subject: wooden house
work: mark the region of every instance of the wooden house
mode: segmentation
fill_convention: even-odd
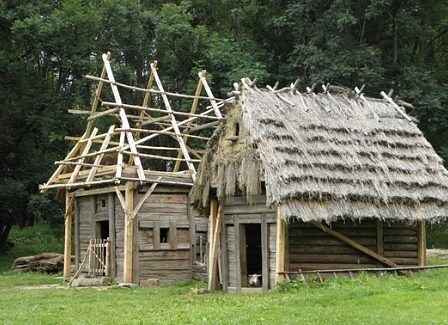
[[[205,78],[205,71],[200,71],[196,94],[186,95],[165,91],[157,71],[157,62],[152,63],[149,79],[145,88],[118,83],[114,78],[109,54],[103,56],[104,66],[100,77],[86,76],[98,83],[90,110],[71,110],[71,113],[87,115],[85,134],[75,139],[76,143],[65,159],[57,162],[58,167],[46,184],[41,185],[40,190],[58,189],[66,194],[64,276],[67,281],[84,273],[93,276],[108,276],[119,282],[142,284],[146,282],[164,285],[192,280],[192,263],[196,258],[196,244],[199,231],[207,231],[200,218],[191,208],[189,193],[195,179],[197,166],[202,156],[200,148],[204,146],[222,116],[220,112],[223,102],[213,96]],[[75,255],[75,274],[71,273],[71,254]],[[124,103],[122,98],[137,98],[140,102]],[[110,92],[102,90],[110,86]],[[201,96],[203,89],[207,93]]]
[[[435,222],[448,217],[448,174],[441,159],[403,108],[382,92],[383,99],[367,98],[359,91],[325,87],[322,93],[301,93],[292,87],[279,90],[251,87],[248,80],[239,91],[237,100],[226,115],[225,122],[216,130],[203,157],[193,190],[196,206],[209,211],[210,247],[209,288],[215,288],[219,265],[220,282],[224,290],[240,292],[249,286],[248,275],[261,274],[261,285],[264,290],[271,288],[278,280],[301,271],[353,269],[425,265],[425,222]]]

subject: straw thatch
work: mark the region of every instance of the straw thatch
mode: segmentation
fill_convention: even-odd
[[[224,125],[217,130],[202,161],[198,178],[194,191],[197,201],[206,204],[210,189],[216,188],[216,194],[221,200],[235,196],[238,188],[248,198],[261,193],[261,183],[265,182],[267,204],[282,207],[286,219],[293,217],[306,221],[312,220],[331,221],[340,218],[356,219],[369,218],[415,221],[420,220],[436,221],[448,217],[448,172],[443,166],[442,161],[414,123],[407,120],[390,104],[382,100],[368,98],[364,100],[350,93],[326,94],[303,94],[296,92],[275,93],[270,90],[243,89],[240,103],[232,108]],[[239,137],[233,136],[235,127],[239,129]]]

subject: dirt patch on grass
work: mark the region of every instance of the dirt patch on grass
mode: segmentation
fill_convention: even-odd
[[[428,257],[432,257],[442,259],[448,259],[448,249],[427,249],[427,255]]]
[[[50,289],[66,289],[69,287],[57,284],[46,284],[44,285],[26,286],[20,286],[16,287],[17,289],[30,290]]]

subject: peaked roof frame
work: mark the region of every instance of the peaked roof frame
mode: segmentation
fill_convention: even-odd
[[[66,137],[66,139],[78,141],[63,160],[54,162],[58,166],[47,182],[39,187],[42,192],[52,188],[72,188],[96,186],[103,184],[119,184],[124,181],[137,181],[141,183],[153,182],[186,185],[192,185],[196,177],[197,166],[202,157],[202,150],[188,146],[189,138],[200,141],[199,147],[204,147],[223,116],[220,110],[228,100],[215,98],[207,82],[205,70],[199,72],[196,90],[194,95],[166,92],[157,71],[157,61],[150,64],[150,74],[145,89],[116,82],[111,64],[111,53],[102,55],[104,65],[99,77],[87,75],[87,78],[98,82],[91,107],[87,110],[69,110],[70,113],[88,115],[85,132],[81,137]],[[142,105],[124,103],[120,92],[121,88],[144,94]],[[174,164],[163,170],[150,169],[143,163],[157,160]],[[111,116],[117,119],[118,123],[110,125],[107,130],[101,133],[97,121]],[[184,101],[192,101],[189,112],[176,107],[169,99],[173,98]],[[114,99],[103,98],[105,85],[109,85]],[[206,96],[200,96],[204,89]],[[106,163],[105,155],[110,156]],[[151,142],[159,141],[157,146]],[[160,146],[160,142],[169,144]]]

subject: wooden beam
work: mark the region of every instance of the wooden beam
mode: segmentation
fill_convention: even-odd
[[[68,184],[74,183],[79,172],[81,168],[85,158],[80,158],[79,160],[78,158],[78,163],[82,163],[80,164],[79,164],[75,167],[69,180],[68,179]],[[83,156],[86,155],[89,151],[92,144],[93,143],[91,138],[95,136],[98,131],[98,129],[96,128],[94,128],[89,138],[89,140],[84,147],[81,155]]]
[[[236,291],[237,293],[241,292],[242,283],[241,274],[242,273],[241,266],[242,265],[241,261],[240,246],[241,246],[240,239],[240,228],[241,226],[237,215],[233,215],[234,237],[234,242],[235,266]]]
[[[217,279],[218,267],[218,259],[220,248],[220,238],[224,215],[222,206],[220,203],[217,213],[217,218],[216,220],[213,238],[212,249],[210,255],[212,256],[211,260],[210,273],[210,278],[208,282],[208,291],[212,291],[216,290]]]
[[[188,168],[191,172],[193,181],[195,180],[196,176],[196,170],[194,165],[191,160],[189,153],[181,136],[181,133],[178,126],[178,123],[173,113],[170,103],[166,94],[162,93],[161,94],[166,110],[170,112],[171,121],[173,129],[176,134],[176,137],[182,152],[186,160],[186,165],[187,163]],[[151,64],[151,70],[154,76],[157,85],[160,91],[164,92],[163,86],[155,68],[154,64]]]
[[[214,232],[217,215],[217,200],[214,199],[210,201],[210,212],[209,216],[208,233],[208,269],[207,267],[208,273],[208,281],[210,287],[212,264],[212,254],[214,238]]]
[[[219,109],[213,94],[209,86],[205,77],[206,76],[200,75],[199,76],[200,80],[202,83],[206,92],[209,97],[211,103],[216,116],[219,118],[222,118],[222,115]]]
[[[397,267],[398,265],[389,259],[382,256],[360,244],[344,235],[324,225],[319,222],[313,221],[309,221],[308,223],[313,226],[338,239],[361,252],[386,265],[392,267]]]
[[[122,83],[101,78],[89,75],[84,76],[88,79],[99,81],[124,88],[144,92],[151,92],[162,95],[183,98],[193,99],[196,97],[192,95],[181,94],[169,92],[161,89],[159,87],[159,90],[155,89],[148,89],[127,85]],[[199,99],[208,100],[212,100],[221,102],[227,100],[223,99],[214,97],[213,94],[212,95],[207,97],[205,96],[199,96],[198,95]],[[151,65],[154,65],[157,61],[153,62],[155,63],[151,63]]]
[[[144,171],[139,156],[133,156],[134,163],[137,168],[137,173],[140,181],[145,181]],[[115,82],[115,80],[110,63],[106,55],[103,55],[103,59],[104,65],[106,69],[108,78],[110,81]],[[123,108],[120,106],[119,113],[123,128],[127,129],[131,128],[125,112]],[[126,132],[126,136],[131,152],[137,153],[137,151],[132,133],[130,132]],[[120,95],[117,86],[111,83],[111,88],[116,102],[121,105],[122,103]]]
[[[66,190],[65,201],[65,228],[64,251],[64,280],[69,283],[71,276],[71,267],[72,245],[71,239],[72,235],[72,231],[73,211],[73,206],[74,196],[67,191]]]
[[[227,291],[228,290],[229,282],[229,264],[228,260],[227,239],[227,229],[225,225],[223,223],[221,231],[221,241],[220,248],[221,254],[222,276],[222,287],[223,291]]]
[[[134,195],[133,182],[126,182],[125,199],[125,203],[126,207],[125,216],[124,242],[123,281],[126,283],[133,283],[133,254],[134,256],[133,247],[133,234],[134,236],[133,227],[133,221],[129,219],[133,212],[134,204]]]
[[[426,235],[425,222],[420,220],[417,224],[418,229],[417,233],[418,239],[417,246],[417,250],[418,266],[425,266],[426,262]]]
[[[113,125],[109,128],[108,132],[100,149],[100,152],[106,150],[109,144],[109,142],[114,132],[114,130],[115,126]],[[98,167],[93,167],[90,171],[87,177],[86,182],[88,182],[92,181],[98,169]],[[100,153],[102,154],[97,155],[94,162],[94,165],[99,165],[104,155],[104,153]]]
[[[277,209],[277,223],[276,246],[276,284],[284,280],[284,276],[278,273],[285,271],[285,242],[286,224],[283,218],[283,214],[282,210],[279,206]]]
[[[95,114],[100,100],[100,96],[102,92],[104,82],[105,81],[99,80],[97,88],[95,92],[95,96],[92,104],[90,114],[91,116]],[[93,127],[93,120],[91,120],[87,122],[85,133],[84,133],[86,137],[89,137]],[[104,79],[105,78],[107,73],[106,68],[104,64],[100,77],[100,79]],[[105,56],[108,62],[109,61],[111,57],[111,53],[109,51]]]
[[[162,177],[160,175],[154,182],[148,190],[140,200],[133,210],[133,211],[129,218],[129,222],[132,222],[135,217],[138,213],[140,209],[144,203],[149,197],[153,192],[156,187],[160,181]]]
[[[261,239],[262,261],[262,287],[263,291],[267,291],[269,288],[269,251],[268,228],[268,224],[266,218],[266,216],[263,212],[261,222]]]
[[[195,114],[199,100],[200,99],[196,96],[199,96],[202,90],[202,83],[201,79],[199,79],[195,94],[195,98],[194,99],[190,110],[190,114]],[[181,161],[176,161],[173,171],[178,171],[180,167]],[[191,128],[193,121],[189,121],[187,124],[187,130]],[[179,150],[177,158],[180,159],[183,157],[182,151]],[[185,143],[186,145],[189,138],[184,135],[183,139]],[[205,74],[205,70],[198,73],[199,77],[201,77],[203,73],[204,74]]]

